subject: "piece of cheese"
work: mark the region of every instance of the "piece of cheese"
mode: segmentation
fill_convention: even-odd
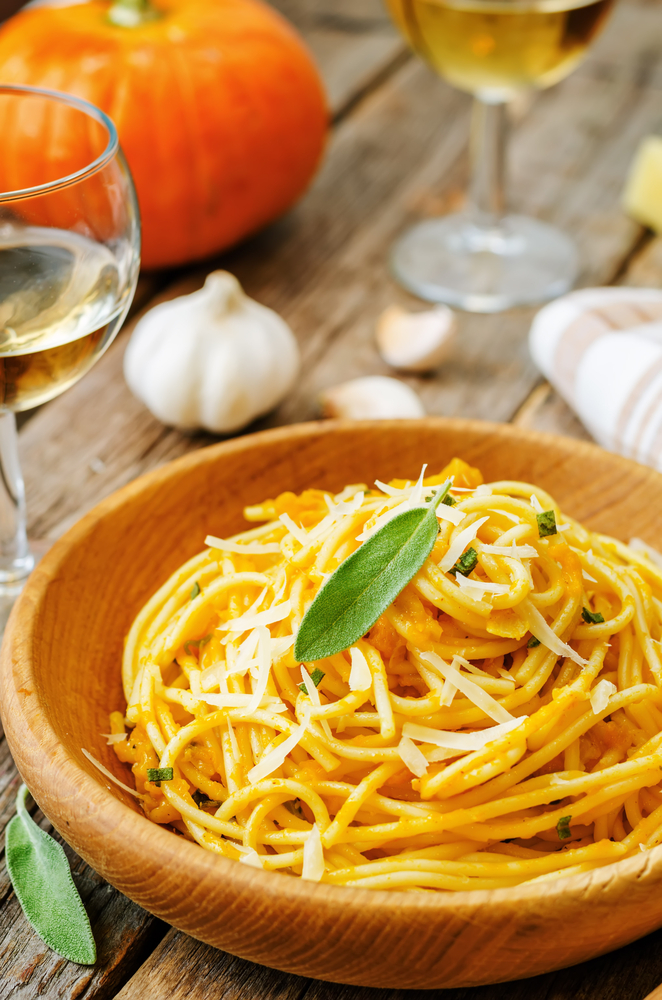
[[[647,136],[639,145],[629,172],[623,196],[623,206],[626,212],[638,221],[662,234],[662,136]]]

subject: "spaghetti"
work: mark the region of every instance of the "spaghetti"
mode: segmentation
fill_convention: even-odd
[[[484,483],[477,471],[455,458],[440,475],[412,482],[349,486],[336,496],[317,490],[285,494],[244,511],[257,526],[228,540],[208,538],[209,548],[189,561],[144,605],[127,638],[123,668],[127,713],[112,712],[110,741],[120,760],[130,763],[145,815],[216,853],[256,867],[334,884],[414,891],[488,889],[553,878],[602,866],[662,842],[662,568],[643,542],[636,549],[588,530],[564,515],[544,490],[519,482]],[[349,649],[314,663],[300,664],[293,657],[294,638],[306,609],[330,573],[367,538],[398,513],[422,504],[449,475],[453,482],[449,501],[438,506],[439,536],[425,564],[365,636]]]

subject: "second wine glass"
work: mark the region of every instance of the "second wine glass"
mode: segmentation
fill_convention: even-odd
[[[471,143],[472,175],[466,212],[420,223],[401,237],[392,251],[392,267],[397,280],[416,295],[430,301],[445,302],[473,312],[495,312],[517,305],[534,304],[564,293],[572,286],[577,272],[577,252],[571,239],[553,226],[525,216],[508,214],[505,207],[506,117],[507,102],[523,89],[549,87],[573,71],[602,25],[613,0],[385,0],[396,23],[416,52],[450,83],[474,95]]]

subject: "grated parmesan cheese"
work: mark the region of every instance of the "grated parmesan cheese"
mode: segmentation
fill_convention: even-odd
[[[310,832],[307,837],[303,847],[303,859],[302,878],[310,881],[319,882],[324,874],[325,866],[323,848],[320,831],[316,823],[314,823]]]
[[[459,532],[452,542],[448,550],[439,563],[439,568],[444,572],[448,572],[454,565],[462,554],[469,543],[475,539],[480,528],[485,522],[489,520],[489,515],[481,518],[466,528]]]
[[[497,723],[513,722],[513,716],[498,702],[468,677],[459,671],[458,664],[463,662],[463,658],[455,656],[451,664],[447,664],[443,659],[433,652],[420,653],[420,658],[434,667],[473,703]]]
[[[257,710],[265,694],[271,670],[271,637],[267,625],[261,625],[256,630],[259,634],[257,649],[258,669],[258,676],[255,688],[246,708],[247,713],[250,714]]]
[[[249,714],[259,709],[266,709],[277,714],[287,711],[287,706],[278,697],[263,695],[258,704],[252,707],[251,702],[254,698],[254,694],[230,693],[211,694],[205,693],[200,695],[198,701],[219,709],[243,708]]]
[[[496,594],[501,595],[509,593],[511,587],[507,584],[500,584],[492,582],[484,582],[480,580],[470,579],[458,572],[456,581],[461,590],[466,590],[471,589],[481,594]]]
[[[115,745],[126,740],[128,735],[127,733],[109,734],[104,733],[99,734],[105,738],[106,738],[106,745]]]
[[[256,555],[277,554],[281,554],[281,548],[279,543],[265,543],[255,542],[239,543],[228,540],[221,539],[212,535],[208,535],[205,540],[205,544],[215,549],[238,554]]]
[[[530,501],[531,506],[532,506],[538,515],[545,512],[539,500],[535,494],[531,494]]]
[[[253,848],[238,844],[234,844],[237,850],[239,850],[241,854],[239,862],[245,865],[264,870],[264,865],[260,856]]]
[[[416,746],[408,736],[403,735],[397,747],[399,756],[406,766],[415,776],[420,778],[427,773],[428,767],[428,761],[421,751]]]
[[[351,659],[351,667],[348,684],[351,691],[368,691],[372,684],[372,676],[369,665],[365,656],[361,650],[357,647],[351,647],[350,651]]]
[[[533,635],[546,647],[558,655],[568,657],[581,666],[586,665],[588,661],[583,658],[567,644],[560,639],[553,631],[542,615],[529,599],[524,599],[516,608],[517,613],[521,614]]]
[[[253,614],[248,613],[242,616],[219,625],[217,631],[223,631],[242,632],[281,621],[289,616],[292,610],[290,599],[263,611]]]
[[[457,690],[457,688],[452,684],[448,678],[445,678],[443,686],[440,701],[440,706],[448,707],[451,705]]]
[[[434,493],[435,487],[423,487],[423,478],[427,466],[424,465],[418,480],[416,484],[403,490],[396,490],[378,482],[375,483],[381,490],[386,486],[387,495],[393,497],[398,496],[402,498],[399,503],[389,508],[377,517],[373,525],[369,528],[365,528],[361,534],[356,536],[356,540],[362,542],[367,540],[387,523],[400,514],[421,506],[427,493]]]
[[[288,514],[284,513],[280,515],[279,519],[298,542],[303,545],[307,544],[309,540],[308,533],[303,527],[297,525]]]
[[[437,508],[436,513],[438,519],[450,522],[457,526],[466,518],[467,514],[456,507],[449,506],[442,503]]]
[[[282,765],[285,759],[291,751],[300,741],[304,735],[309,722],[309,718],[306,714],[302,721],[285,741],[271,751],[264,757],[248,772],[247,777],[250,784],[254,784],[267,777]]]
[[[113,774],[88,751],[84,748],[81,748],[81,752],[91,763],[113,783],[138,799],[142,799],[145,797],[124,783]]]
[[[593,713],[597,715],[601,713],[608,705],[610,697],[618,691],[617,686],[606,679],[601,679],[592,690],[590,694],[590,702]]]
[[[413,723],[405,723],[402,730],[403,734],[411,739],[441,747],[449,750],[465,752],[471,752],[479,750],[519,727],[525,722],[525,718],[519,718],[487,729],[472,733],[439,730]]]
[[[533,546],[525,545],[519,545],[513,540],[512,546],[481,544],[481,552],[488,554],[507,556],[521,560],[525,558],[538,558],[538,551]]]
[[[303,664],[301,666],[301,676],[307,692],[312,704],[317,707],[321,707],[321,701],[320,694],[314,682]],[[329,741],[333,739],[329,724],[325,719],[317,719]]]

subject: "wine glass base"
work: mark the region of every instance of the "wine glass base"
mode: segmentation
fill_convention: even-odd
[[[409,230],[396,242],[391,255],[391,269],[397,281],[420,298],[433,302],[443,302],[470,312],[487,313],[499,312],[515,306],[532,305],[557,297],[572,287],[578,271],[578,257],[574,243],[564,233],[545,223],[524,216],[508,215],[493,226],[479,226],[466,215],[458,214],[423,222]]]

